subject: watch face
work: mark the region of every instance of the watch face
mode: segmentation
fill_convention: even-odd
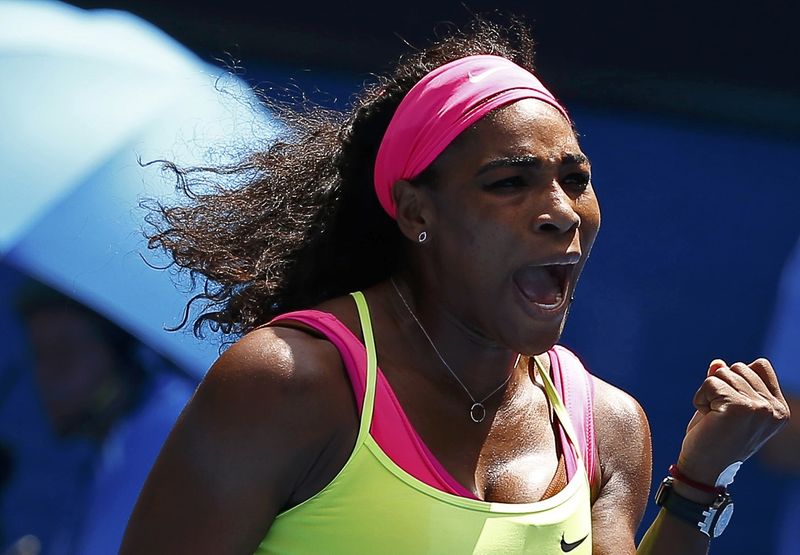
[[[733,503],[729,503],[722,509],[716,522],[714,526],[713,533],[713,537],[717,537],[721,535],[724,531],[728,524],[731,518],[733,513],[734,507]]]

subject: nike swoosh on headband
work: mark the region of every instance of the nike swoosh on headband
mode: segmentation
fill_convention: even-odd
[[[494,68],[491,68],[487,70],[480,73],[474,74],[470,72],[468,76],[468,80],[472,83],[478,83],[482,81],[492,74],[505,69],[502,67],[498,67]]]

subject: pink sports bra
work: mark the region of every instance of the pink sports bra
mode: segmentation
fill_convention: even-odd
[[[475,499],[474,495],[449,474],[427,447],[411,424],[384,375],[378,367],[374,410],[370,433],[380,447],[399,467],[419,480],[442,491],[464,497]],[[594,428],[592,415],[593,387],[589,374],[575,354],[564,347],[557,345],[548,352],[551,378],[567,410],[576,433],[583,460],[591,484],[595,475],[596,456]],[[360,412],[366,385],[366,353],[364,344],[342,323],[332,314],[314,310],[303,310],[280,315],[272,320],[273,324],[286,320],[301,323],[323,334],[339,351],[353,388],[355,398]],[[563,426],[558,425],[561,449],[564,454],[568,481],[576,473],[578,463]]]

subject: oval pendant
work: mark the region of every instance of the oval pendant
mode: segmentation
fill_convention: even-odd
[[[472,420],[476,423],[480,423],[485,419],[486,413],[485,407],[479,402],[475,402],[471,407],[469,413]]]

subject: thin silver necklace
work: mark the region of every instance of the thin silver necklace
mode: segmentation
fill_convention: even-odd
[[[479,401],[472,394],[460,378],[443,357],[426,330],[400,291],[392,276],[390,281],[395,291],[405,307],[426,338],[439,359],[452,376],[467,394],[472,402],[472,404],[469,410],[469,415],[473,422],[480,423],[485,419],[486,414],[486,410],[483,404],[485,402],[504,387],[510,380],[513,370],[508,376],[499,386]],[[522,354],[518,354],[514,366],[515,370],[519,362]]]

